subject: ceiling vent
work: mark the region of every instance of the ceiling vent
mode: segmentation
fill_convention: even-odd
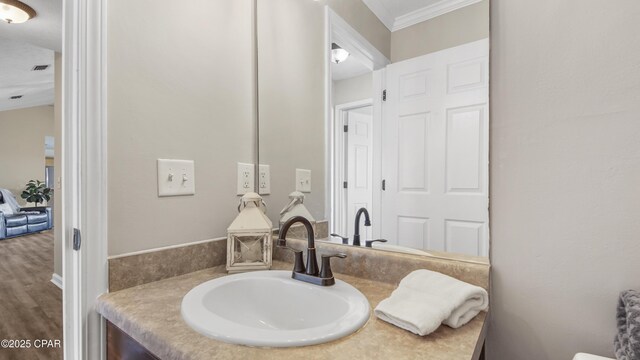
[[[50,65],[37,65],[35,66],[34,66],[32,70],[35,71],[42,71],[48,69]]]
[[[15,99],[19,99],[23,97],[23,95],[14,95],[16,96],[12,96],[9,98],[13,100]]]

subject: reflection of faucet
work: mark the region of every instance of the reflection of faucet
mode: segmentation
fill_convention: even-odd
[[[337,237],[341,238],[342,242],[342,244],[343,244],[347,245],[348,243],[348,239],[349,241],[348,237],[344,237],[340,235],[333,233],[331,234],[329,234],[333,237]]]
[[[372,244],[375,242],[380,242],[385,243],[388,241],[385,239],[378,239],[374,240],[369,240],[365,241],[365,246],[371,248],[372,248]]]
[[[357,212],[355,218],[355,227],[353,241],[353,245],[356,246],[361,246],[360,241],[360,235],[359,231],[360,219],[361,215],[364,213],[365,217],[365,221],[364,225],[367,226],[371,226],[371,224],[369,214],[366,208],[362,207]]]
[[[314,232],[311,223],[305,218],[301,216],[295,216],[287,221],[282,227],[277,242],[277,247],[285,248],[294,252],[294,268],[292,274],[292,278],[298,280],[322,286],[329,286],[335,284],[335,279],[331,270],[330,263],[330,257],[336,257],[345,258],[346,254],[340,253],[329,255],[322,255],[322,268],[318,273],[318,267],[316,255]],[[298,221],[303,224],[307,232],[308,245],[307,248],[307,263],[305,268],[302,251],[291,248],[286,245],[286,235],[290,227]]]

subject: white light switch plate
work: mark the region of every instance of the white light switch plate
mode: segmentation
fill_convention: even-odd
[[[237,195],[243,195],[249,192],[254,192],[254,164],[242,163],[237,163]]]
[[[311,193],[311,170],[303,169],[296,169],[296,190],[305,193]]]
[[[195,194],[195,182],[194,161],[190,160],[183,160],[157,159],[158,183],[158,196],[162,197],[167,196],[172,196],[191,195]]]
[[[259,182],[258,186],[259,192],[257,192],[261,195],[265,195],[270,194],[270,165],[260,164],[259,167],[259,173],[258,180]]]

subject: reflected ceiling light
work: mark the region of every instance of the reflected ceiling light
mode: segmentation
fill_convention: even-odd
[[[36,16],[35,10],[29,6],[19,1],[15,0],[0,0],[0,19],[8,23],[23,23],[32,18]]]
[[[342,48],[338,45],[336,43],[332,43],[331,60],[337,64],[344,61],[348,58],[349,54],[349,52]]]

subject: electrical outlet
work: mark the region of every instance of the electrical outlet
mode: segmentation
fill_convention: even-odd
[[[169,196],[191,195],[195,194],[195,182],[194,161],[190,160],[181,160],[159,159],[157,160],[158,192],[158,196],[162,197]]]
[[[311,170],[303,169],[296,169],[296,190],[305,193],[311,193]]]
[[[243,195],[249,192],[254,192],[254,165],[246,163],[237,163],[237,195]]]
[[[259,167],[258,182],[259,180],[258,193],[261,195],[265,195],[270,194],[270,166],[268,165],[260,164]]]

